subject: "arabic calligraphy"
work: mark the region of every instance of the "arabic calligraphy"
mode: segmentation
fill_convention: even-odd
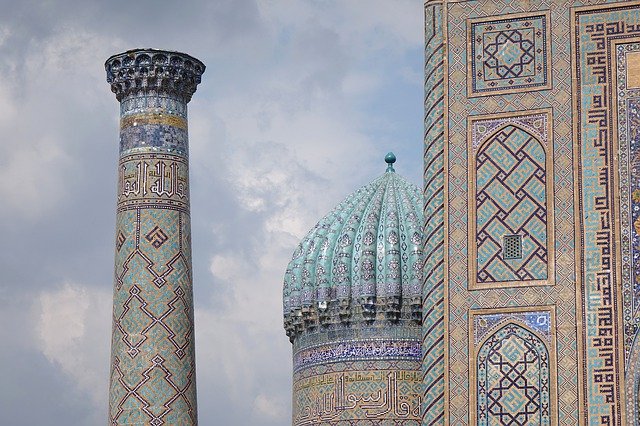
[[[293,422],[294,426],[310,426],[323,422],[342,421],[352,419],[397,419],[420,420],[421,394],[420,390],[421,380],[419,371],[378,370],[335,373],[311,377],[294,382],[294,405]]]
[[[165,204],[169,206],[187,208],[189,203],[188,178],[188,166],[185,158],[177,155],[155,153],[153,154],[124,156],[120,161],[118,184],[118,209],[138,204],[155,203]]]

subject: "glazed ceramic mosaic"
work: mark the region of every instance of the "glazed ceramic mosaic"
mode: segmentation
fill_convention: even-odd
[[[283,296],[285,329],[293,345],[293,425],[420,425],[422,375],[420,371],[421,348],[420,333],[423,244],[421,198],[419,189],[394,172],[395,157],[390,152],[385,159],[388,165],[384,174],[348,197],[314,227],[302,241],[294,253],[285,275]]]
[[[591,406],[586,418],[618,424],[625,423],[624,384],[624,332],[636,334],[633,318],[624,319],[624,294],[633,290],[633,279],[625,280],[620,273],[631,268],[629,248],[622,249],[621,229],[616,225],[622,206],[618,201],[620,184],[623,180],[627,186],[625,193],[629,194],[629,144],[622,145],[616,130],[616,122],[634,119],[625,108],[614,108],[629,95],[628,88],[617,84],[617,72],[626,73],[628,56],[618,56],[617,50],[640,37],[640,5],[631,3],[605,8],[581,8],[573,11],[575,23],[573,41],[576,59],[575,106],[577,157],[580,166],[576,175],[578,192],[579,229],[582,234],[578,281],[584,327],[579,335],[584,349],[581,366],[585,389],[589,390],[587,397]],[[626,412],[629,422],[637,422],[637,404],[631,404]],[[637,377],[625,377],[626,381],[635,382]],[[629,224],[626,233],[627,248],[629,239]],[[629,211],[623,217],[629,223]],[[631,358],[626,365],[637,363]]]
[[[471,423],[480,425],[501,424],[529,424],[550,425],[554,423],[554,404],[556,387],[552,385],[555,374],[555,312],[550,307],[518,308],[506,310],[470,310],[470,336],[473,336],[473,343],[470,347],[470,359],[475,360],[470,367],[469,374],[475,387],[470,394],[472,405],[478,408],[471,412]]]
[[[477,401],[474,405],[478,408],[473,413],[477,415],[477,425],[504,424],[528,424],[551,425],[552,419],[550,377],[550,357],[548,348],[537,336],[525,328],[509,323],[493,334],[479,349],[475,357]]]
[[[640,1],[499,0],[439,1],[425,3],[425,185],[426,257],[423,294],[423,424],[458,425],[639,425],[640,353],[637,347],[640,318],[640,260],[639,132],[640,82]]]
[[[311,366],[341,361],[352,361],[373,359],[386,360],[407,360],[416,361],[420,356],[420,345],[418,339],[389,340],[391,339],[370,339],[366,340],[338,341],[304,348],[294,354],[293,363],[294,372]]]
[[[419,327],[406,327],[383,324],[384,329],[367,330],[380,337],[373,339],[353,337],[359,334],[357,330],[343,330],[342,332],[307,334],[306,341],[324,341],[320,345],[305,346],[294,351],[293,406],[293,425],[334,425],[379,424],[420,425],[421,388]],[[398,338],[398,334],[405,334],[405,338]]]
[[[538,14],[518,14],[495,17],[471,19],[469,23],[469,70],[468,75],[470,95],[492,95],[500,93],[511,93],[521,91],[541,90],[550,88],[550,56],[549,11],[542,11]]]
[[[426,1],[425,6],[425,109],[424,125],[425,131],[423,193],[425,224],[425,249],[424,278],[422,292],[422,358],[421,367],[423,378],[421,424],[442,424],[445,419],[445,372],[446,366],[445,349],[445,270],[444,266],[445,248],[445,216],[444,212],[445,192],[445,139],[447,130],[445,120],[445,94],[444,85],[446,68],[444,58],[445,48],[445,34],[442,30],[445,8],[441,1]]]
[[[469,117],[471,140],[468,152],[471,188],[469,192],[470,216],[470,280],[469,287],[474,289],[507,286],[550,284],[553,271],[553,260],[549,260],[549,243],[553,238],[553,209],[547,207],[553,203],[552,192],[553,173],[550,141],[551,111],[547,110],[520,115],[508,114],[504,117],[492,115],[480,117],[475,116]],[[505,255],[505,236],[516,237],[516,251],[513,256]]]
[[[113,425],[196,425],[197,419],[192,285],[187,123],[186,106],[196,88],[205,67],[200,62],[184,54],[151,50],[136,50],[113,56],[106,61],[107,79],[121,104],[120,140],[113,318],[112,357],[109,403],[109,423]]]

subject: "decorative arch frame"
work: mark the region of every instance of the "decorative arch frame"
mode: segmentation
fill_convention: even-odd
[[[544,348],[545,352],[542,357],[538,352],[538,358],[546,358],[546,371],[539,371],[539,383],[546,380],[546,391],[540,390],[540,399],[546,400],[547,407],[547,415],[540,414],[539,422],[520,422],[515,424],[543,426],[558,426],[556,343],[555,339],[556,331],[555,306],[533,306],[527,307],[469,310],[470,343],[469,382],[470,395],[469,402],[469,424],[476,426],[486,426],[491,423],[481,419],[479,414],[483,388],[480,382],[484,373],[480,372],[479,362],[487,344],[492,343],[502,332],[506,337],[515,334],[532,350]],[[533,328],[526,320],[527,316],[546,313],[548,320],[547,332],[543,333]],[[486,318],[494,319],[493,325],[483,331],[478,332],[477,324]],[[522,367],[520,363],[511,367],[510,374]],[[512,389],[500,388],[499,392],[510,392]],[[488,392],[485,381],[484,392]],[[495,318],[501,319],[495,322]],[[477,342],[474,337],[478,338]]]
[[[476,116],[469,117],[468,170],[469,181],[468,202],[468,258],[469,274],[468,289],[474,290],[534,286],[555,285],[554,214],[554,190],[552,121],[552,109],[542,109],[524,112]],[[536,166],[543,166],[544,194],[542,198],[544,205],[544,228],[527,228],[522,234],[514,232],[506,232],[501,235],[492,234],[485,238],[490,238],[493,246],[493,257],[484,265],[480,265],[479,253],[478,194],[478,154],[483,152],[492,143],[496,142],[498,136],[508,128],[525,134],[539,144],[544,157],[543,163]],[[519,235],[524,248],[530,256],[522,262],[514,260],[500,259],[502,246],[492,243],[510,234]],[[479,274],[491,263],[503,266],[510,278],[479,280]],[[508,217],[500,218],[504,229],[510,229],[504,222]],[[537,250],[543,250],[542,256],[531,256]],[[518,276],[516,272],[526,272],[527,277]],[[540,216],[533,212],[529,217]],[[500,203],[495,200],[488,200],[496,204]],[[544,241],[540,241],[540,236],[544,237]],[[516,200],[515,193],[511,200]],[[507,179],[511,178],[507,172]]]

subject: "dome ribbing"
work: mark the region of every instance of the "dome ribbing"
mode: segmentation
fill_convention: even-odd
[[[423,257],[422,248],[423,236],[422,198],[420,189],[393,171],[394,156],[390,153],[385,159],[388,164],[387,172],[370,183],[354,192],[315,225],[297,247],[285,273],[283,299],[285,328],[291,340],[305,330],[314,330],[320,327],[352,327],[358,324],[371,325],[379,320],[394,323],[405,321],[419,322],[421,315],[421,293]]]

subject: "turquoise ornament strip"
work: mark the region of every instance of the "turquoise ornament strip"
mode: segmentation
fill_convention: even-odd
[[[445,62],[446,48],[444,38],[444,12],[445,6],[442,1],[432,1],[425,2],[425,53],[424,178],[424,193],[425,237],[423,250],[425,254],[422,305],[422,358],[423,392],[421,417],[423,425],[445,425],[445,283],[444,278],[445,228],[445,125]]]

